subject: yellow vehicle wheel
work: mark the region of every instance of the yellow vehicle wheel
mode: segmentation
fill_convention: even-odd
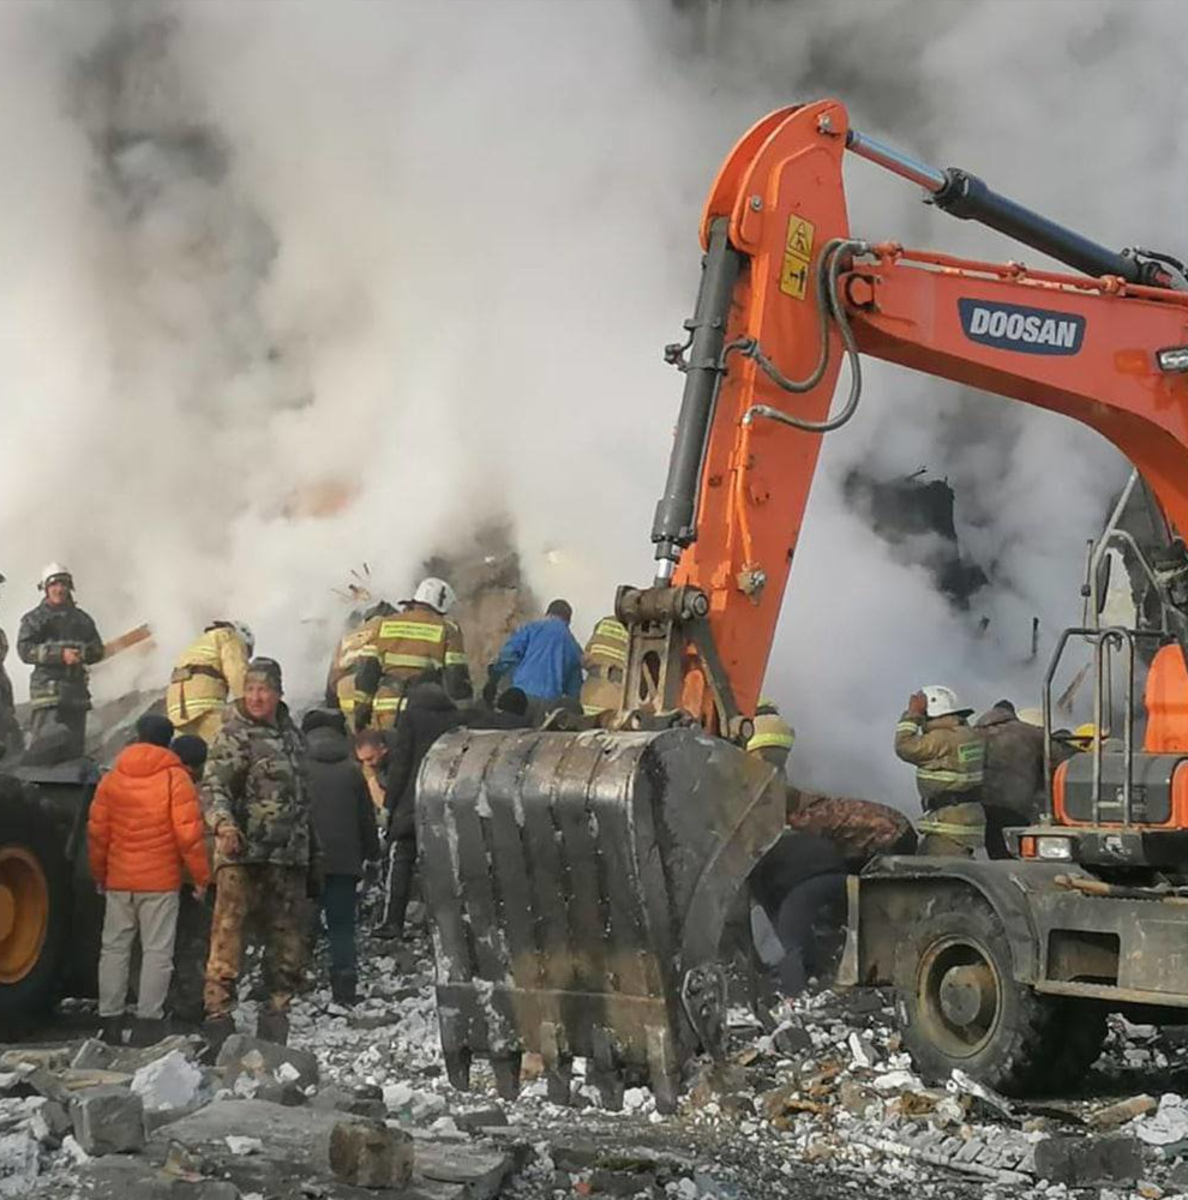
[[[69,829],[63,827],[40,801],[36,793],[5,777],[0,777],[0,1028],[36,1019],[51,1007],[62,986],[61,973],[66,963],[67,943],[71,925],[71,882],[64,852]]]
[[[14,984],[25,978],[37,963],[45,944],[49,917],[49,888],[45,873],[37,859],[27,848],[18,846],[0,846],[0,984]]]

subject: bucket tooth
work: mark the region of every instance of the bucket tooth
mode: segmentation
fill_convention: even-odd
[[[522,1056],[521,1051],[491,1055],[491,1064],[495,1079],[497,1092],[502,1099],[510,1101],[517,1099],[520,1087]]]
[[[596,1028],[592,1033],[591,1080],[598,1092],[602,1105],[610,1111],[620,1111],[623,1106],[625,1083],[620,1056],[611,1033],[604,1028]]]
[[[551,1103],[568,1105],[571,1101],[573,1055],[569,1051],[564,1029],[555,1022],[548,1021],[541,1024],[540,1034],[541,1056],[544,1062],[548,1098]]]
[[[470,1079],[472,1055],[468,1047],[452,1050],[442,1050],[448,1079],[452,1087],[460,1091],[468,1091],[470,1087]]]
[[[646,1032],[647,1054],[651,1086],[658,1111],[664,1114],[670,1114],[676,1111],[680,1085],[680,1067],[669,1029],[664,1026],[649,1026]]]

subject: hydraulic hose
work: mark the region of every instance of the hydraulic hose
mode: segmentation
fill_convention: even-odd
[[[742,423],[749,426],[756,417],[766,417],[805,432],[824,434],[839,429],[853,417],[858,407],[862,386],[861,358],[849,319],[838,293],[839,276],[848,255],[869,253],[869,243],[850,239],[832,239],[823,249],[816,281],[816,288],[820,319],[821,352],[815,368],[804,380],[788,379],[764,353],[755,339],[741,339],[724,348],[723,359],[733,350],[753,359],[770,379],[785,392],[803,394],[818,386],[827,368],[829,359],[829,317],[836,322],[850,368],[850,390],[846,403],[837,415],[818,422],[797,417],[767,405],[753,405],[743,416]]]

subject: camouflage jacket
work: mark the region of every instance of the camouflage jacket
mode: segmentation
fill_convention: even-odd
[[[241,833],[245,845],[233,859],[224,856],[215,849],[214,870],[229,863],[310,867],[316,850],[311,825],[305,742],[283,703],[279,706],[275,724],[252,719],[240,700],[227,708],[228,716],[211,745],[200,793],[205,820],[212,833],[225,821],[231,821]]]
[[[915,837],[912,825],[906,816],[897,810],[876,802],[811,793],[789,786],[787,798],[787,826],[795,831],[823,836],[835,845],[851,870],[860,870],[874,855],[911,853],[915,847]]]
[[[103,658],[103,643],[91,616],[73,603],[54,608],[44,601],[23,616],[19,627],[17,647],[20,660],[34,667],[30,681],[30,699],[34,708],[62,705],[90,708],[87,666]],[[65,665],[62,660],[63,651],[71,648],[79,650],[83,659],[79,665]]]

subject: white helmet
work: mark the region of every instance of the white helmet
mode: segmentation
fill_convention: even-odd
[[[43,591],[54,581],[64,581],[68,587],[73,588],[73,581],[71,573],[63,564],[52,562],[43,568],[38,587]]]
[[[232,621],[230,624],[232,628],[244,642],[249,659],[253,655],[255,644],[255,639],[253,631],[246,623],[238,621]]]
[[[429,577],[422,580],[418,585],[413,597],[414,601],[430,606],[443,615],[448,614],[456,602],[456,595],[451,586],[440,578]]]
[[[1017,710],[1017,716],[1020,721],[1026,724],[1042,728],[1044,723],[1042,709],[1037,707],[1030,707]]]
[[[927,701],[926,715],[930,720],[950,715],[969,716],[973,710],[961,707],[956,693],[951,689],[942,685],[930,685],[921,689]]]

